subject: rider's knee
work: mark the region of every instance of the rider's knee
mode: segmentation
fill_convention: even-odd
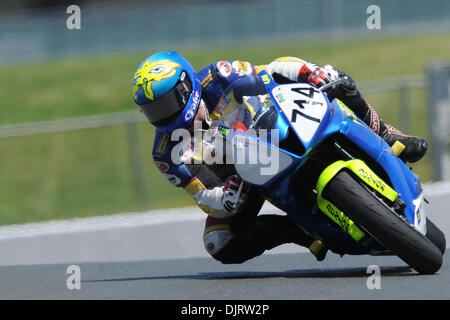
[[[241,236],[231,231],[231,218],[219,219],[210,216],[206,219],[203,240],[206,251],[216,260],[224,264],[239,264],[249,260],[248,254],[242,246]]]
[[[214,230],[204,234],[203,239],[204,245],[206,250],[211,256],[215,258],[224,249],[233,237],[233,235],[230,230],[224,229],[220,229],[218,230]]]
[[[216,260],[224,264],[241,264],[249,259],[242,250],[240,242],[236,241],[236,236],[228,230],[218,230],[205,234],[203,238],[206,249],[211,256]]]

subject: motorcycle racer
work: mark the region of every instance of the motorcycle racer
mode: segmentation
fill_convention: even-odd
[[[238,130],[246,131],[254,120],[264,109],[265,90],[257,75],[259,71],[265,69],[279,83],[306,82],[319,87],[344,76],[350,78],[346,83],[327,90],[328,98],[338,98],[354,111],[367,125],[390,145],[399,139],[405,146],[402,160],[412,162],[418,161],[426,152],[427,144],[425,140],[404,134],[383,122],[373,108],[365,102],[351,77],[329,65],[321,66],[293,57],[281,57],[267,65],[255,66],[245,61],[218,61],[196,72],[187,60],[175,51],[155,53],[139,65],[133,81],[134,100],[146,117],[156,128],[153,150],[154,161],[161,172],[173,185],[184,188],[207,215],[203,237],[205,248],[210,255],[223,263],[241,263],[282,244],[293,243],[309,248],[319,261],[325,258],[326,248],[313,248],[314,236],[300,228],[286,215],[257,215],[265,200],[254,191],[244,185],[231,164],[198,164],[198,146],[203,144],[193,135],[191,143],[179,150],[172,135],[176,129],[185,129],[194,132],[194,127],[207,129],[219,123]]]

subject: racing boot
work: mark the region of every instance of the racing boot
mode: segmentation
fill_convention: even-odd
[[[355,81],[346,73],[338,71],[338,75],[340,78],[347,77],[346,81],[335,88],[330,89],[326,92],[329,94],[330,99],[337,98],[344,102],[344,103],[376,133],[381,136],[391,147],[397,140],[405,146],[405,148],[399,157],[405,162],[415,162],[422,158],[426,152],[428,147],[427,141],[421,138],[404,134],[395,128],[384,123],[373,108],[364,100],[356,86]]]
[[[402,161],[412,163],[416,162],[422,158],[426,152],[428,147],[428,144],[426,140],[418,137],[405,134],[390,125],[386,125],[371,106],[367,104],[368,109],[366,114],[362,120],[375,132],[380,136],[391,146],[397,141],[401,142],[405,147],[404,151],[399,156]]]

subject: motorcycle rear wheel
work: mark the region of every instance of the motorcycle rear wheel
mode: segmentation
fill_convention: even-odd
[[[406,222],[373,193],[369,189],[366,185],[357,178],[353,177],[348,171],[341,171],[328,183],[323,192],[323,196],[334,204],[359,226],[381,243],[385,248],[390,250],[410,266],[418,272],[422,274],[432,274],[436,272],[441,268],[443,260],[441,250],[431,241],[412,227]]]

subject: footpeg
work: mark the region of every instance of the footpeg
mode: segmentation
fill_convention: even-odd
[[[327,250],[324,243],[321,239],[317,239],[313,241],[313,242],[309,247],[310,252],[315,256],[318,261],[320,261],[324,260]]]
[[[400,141],[397,140],[392,146],[391,148],[394,154],[398,157],[399,157],[401,153],[402,153],[405,148],[405,144],[404,146]]]

